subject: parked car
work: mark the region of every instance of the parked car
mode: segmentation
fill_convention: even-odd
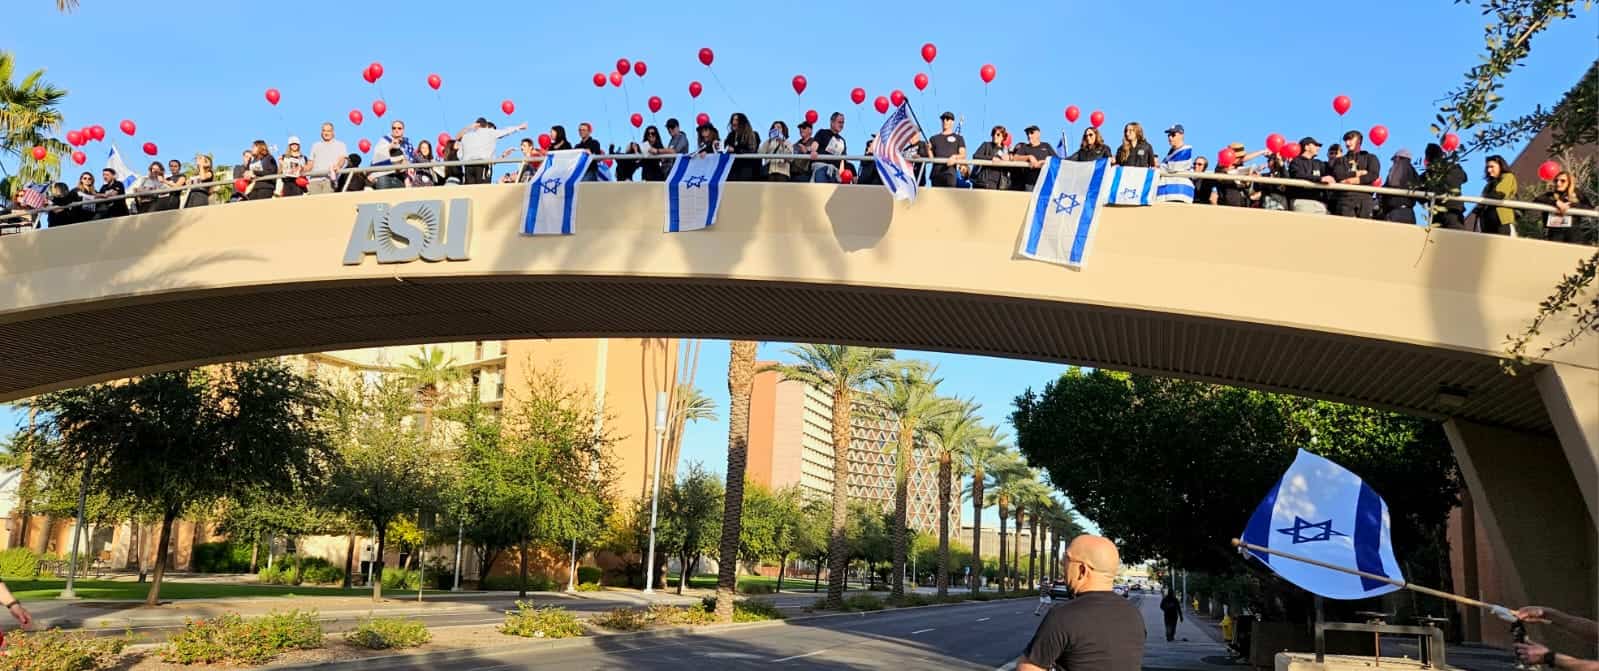
[[[1070,588],[1063,582],[1056,582],[1049,587],[1049,593],[1052,599],[1067,600],[1073,598],[1073,594]]]

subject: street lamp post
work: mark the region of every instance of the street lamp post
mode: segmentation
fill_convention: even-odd
[[[661,391],[657,393],[656,402],[654,463],[648,548],[646,566],[646,580],[645,593],[653,593],[654,566],[660,482],[662,447],[667,417],[667,392]]]
[[[65,586],[58,598],[69,600],[77,599],[74,588],[76,574],[79,562],[79,548],[85,520],[86,497],[89,475],[89,468],[86,462],[83,470],[76,519],[71,549],[69,573]]]

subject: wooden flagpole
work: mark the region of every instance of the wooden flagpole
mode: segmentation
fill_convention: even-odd
[[[1336,571],[1378,581],[1427,595],[1454,601],[1461,604],[1488,610],[1501,619],[1512,622],[1518,619],[1513,611],[1501,605],[1489,603],[1463,596],[1409,583],[1384,576],[1345,567],[1252,544],[1235,538],[1231,541],[1235,547],[1282,557]]]

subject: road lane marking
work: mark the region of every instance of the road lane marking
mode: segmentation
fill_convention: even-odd
[[[792,660],[818,655],[831,650],[831,648],[826,648],[814,651],[773,660],[772,663],[780,663]]]
[[[991,620],[991,617],[984,617],[983,618],[979,618],[975,621],[979,622],[982,622]]]
[[[935,628],[926,628],[911,632],[911,635],[917,635],[923,633],[929,632],[935,630]]]

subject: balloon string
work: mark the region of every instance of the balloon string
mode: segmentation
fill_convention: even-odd
[[[611,119],[609,115],[608,103],[602,90],[601,94],[603,118],[605,119],[607,137],[615,138],[614,131]]]
[[[728,98],[734,107],[738,107],[738,104],[729,91],[721,81],[714,69],[707,65],[707,69],[712,73],[713,78],[724,93]]]
[[[439,106],[441,117],[441,123],[444,132],[447,132],[449,125],[447,119],[447,114],[442,99],[442,95],[436,89],[435,94]]]
[[[935,102],[938,97],[938,92],[936,70],[929,61],[928,63],[929,71],[932,81],[934,93]]]

